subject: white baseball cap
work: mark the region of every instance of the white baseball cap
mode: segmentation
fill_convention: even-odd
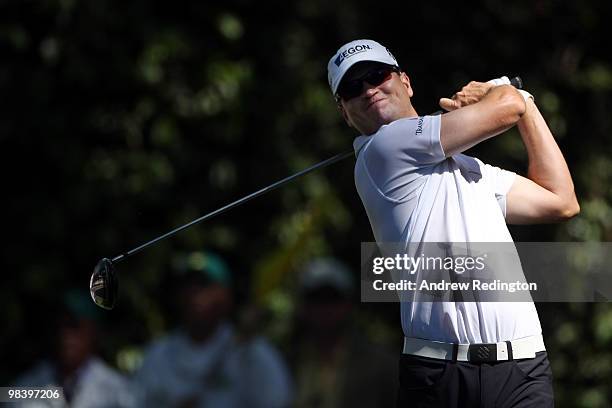
[[[351,272],[345,264],[334,258],[326,257],[311,260],[302,270],[300,280],[300,284],[301,290],[306,291],[315,290],[318,288],[327,286],[332,287],[345,294],[350,294],[353,289],[353,277]]]
[[[368,61],[380,62],[386,64],[398,67],[397,61],[388,48],[375,41],[366,39],[362,39],[352,41],[340,47],[328,63],[328,81],[334,96],[342,79],[351,66],[359,62]]]

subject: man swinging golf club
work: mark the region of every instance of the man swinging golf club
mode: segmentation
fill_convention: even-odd
[[[530,95],[498,80],[491,83],[471,82],[449,99],[442,98],[439,105],[449,113],[436,116],[419,116],[411,102],[413,91],[410,79],[387,48],[372,40],[356,40],[343,45],[331,58],[328,65],[328,80],[340,110],[348,125],[361,134],[353,141],[356,157],[355,182],[377,242],[423,243],[428,242],[513,242],[506,224],[524,224],[561,221],[576,215],[579,209],[568,167],[548,127]],[[554,403],[551,371],[534,302],[450,302],[401,302],[401,318],[405,340],[400,362],[400,385],[397,407],[552,407]],[[528,177],[523,177],[462,154],[467,149],[510,128],[517,125],[529,158]]]

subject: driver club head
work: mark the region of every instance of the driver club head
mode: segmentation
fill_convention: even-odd
[[[90,279],[90,293],[93,300],[99,307],[109,310],[113,309],[116,303],[118,292],[118,280],[114,270],[114,266],[111,260],[107,258],[102,258],[96,265]]]

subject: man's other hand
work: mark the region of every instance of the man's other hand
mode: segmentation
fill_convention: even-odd
[[[441,98],[439,102],[440,107],[447,111],[452,111],[478,102],[496,85],[481,82],[471,81],[458,92],[454,94],[451,98]]]

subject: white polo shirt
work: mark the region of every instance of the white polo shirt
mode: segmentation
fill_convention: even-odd
[[[142,366],[134,377],[134,393],[137,407],[179,407],[191,399],[194,407],[236,408],[245,406],[257,408],[279,408],[288,406],[291,399],[291,387],[288,371],[278,353],[265,338],[259,336],[243,341],[236,341],[235,329],[230,324],[224,323],[204,343],[194,343],[183,331],[177,330],[153,342],[147,349]]]
[[[400,119],[382,127],[374,135],[357,137],[353,143],[357,158],[355,169],[355,183],[367,213],[377,243],[392,242],[412,243],[427,242],[513,242],[505,222],[505,197],[514,180],[514,173],[486,164],[475,158],[461,154],[446,158],[440,142],[440,115]],[[405,336],[457,343],[489,343],[511,340],[542,333],[534,302],[401,302],[402,327]]]

